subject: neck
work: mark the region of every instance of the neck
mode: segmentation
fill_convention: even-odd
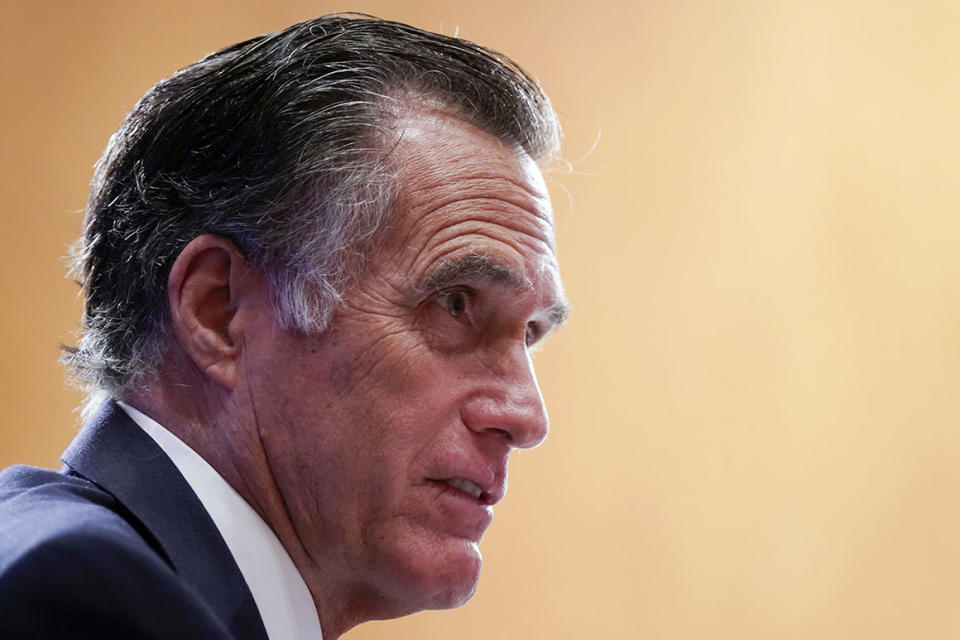
[[[367,594],[346,580],[328,574],[305,550],[276,481],[258,429],[255,411],[243,410],[236,394],[200,381],[185,385],[181,376],[174,385],[161,374],[155,382],[143,386],[119,399],[152,418],[179,438],[204,459],[231,485],[271,528],[284,547],[310,591],[323,629],[325,640],[336,640],[344,632],[366,620],[393,616],[369,615],[370,611],[380,609],[376,597]]]

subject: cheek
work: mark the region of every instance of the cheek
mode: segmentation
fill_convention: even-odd
[[[344,418],[354,423],[359,439],[373,441],[392,441],[398,445],[418,438],[429,432],[425,422],[446,398],[445,391],[453,381],[437,354],[427,347],[420,332],[406,329],[385,337],[364,349],[342,350],[329,363],[328,380],[337,397],[337,408],[343,409]]]
[[[297,512],[298,528],[314,530],[326,537],[367,537],[370,528],[404,511],[411,485],[421,481],[459,417],[455,390],[457,378],[444,358],[423,345],[415,332],[399,332],[376,341],[362,342],[342,331],[314,343],[302,338],[273,361],[273,373],[258,394],[264,406],[257,409],[268,426],[261,433],[287,504]]]
[[[323,456],[333,458],[330,463],[361,486],[378,485],[382,491],[390,491],[392,485],[400,485],[411,478],[411,468],[436,436],[443,410],[441,399],[444,386],[435,376],[436,369],[417,357],[417,349],[381,343],[376,351],[369,350],[360,358],[344,356],[330,359],[325,374],[327,379],[317,382],[318,387],[329,389],[316,420],[324,424],[317,435]]]

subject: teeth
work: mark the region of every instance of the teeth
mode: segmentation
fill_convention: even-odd
[[[445,481],[450,485],[469,494],[476,499],[480,498],[483,492],[477,485],[469,480],[461,478],[456,478]]]

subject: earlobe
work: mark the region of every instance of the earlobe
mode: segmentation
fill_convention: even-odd
[[[231,241],[219,236],[207,234],[193,239],[179,254],[171,270],[168,280],[168,300],[173,328],[182,350],[198,369],[217,383],[230,388],[234,386],[237,368],[243,346],[242,325],[236,321],[243,292],[253,274],[241,252]]]

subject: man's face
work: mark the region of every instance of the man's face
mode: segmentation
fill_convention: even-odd
[[[400,168],[401,193],[394,223],[324,334],[307,336],[273,327],[271,336],[255,345],[247,363],[251,400],[270,465],[296,532],[315,567],[329,584],[350,585],[353,595],[389,605],[398,612],[455,606],[466,601],[475,589],[482,561],[477,545],[492,519],[492,507],[505,493],[508,455],[513,448],[535,447],[547,434],[547,418],[528,351],[563,320],[565,309],[554,248],[552,214],[540,171],[527,156],[451,116],[423,113],[407,120],[393,157]]]

